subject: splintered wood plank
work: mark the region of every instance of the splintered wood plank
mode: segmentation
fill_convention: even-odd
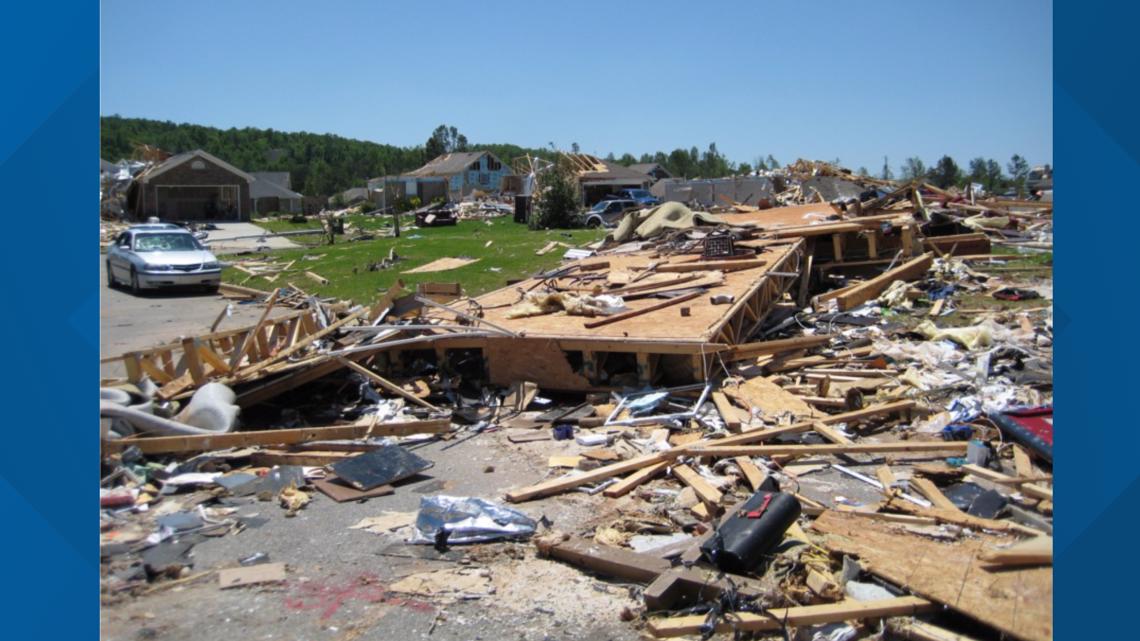
[[[722,392],[712,392],[711,396],[718,411],[725,423],[727,430],[736,432],[740,430],[742,422],[737,410]]]
[[[734,461],[741,470],[752,489],[756,492],[767,477],[767,474],[754,464],[750,458],[742,456],[740,457],[735,457]]]
[[[646,466],[653,465],[672,458],[681,452],[673,450],[669,451],[650,454],[605,466],[584,473],[561,477],[507,493],[504,497],[510,502],[521,502],[558,493],[584,485],[601,481],[629,472],[636,471]]]
[[[676,465],[671,469],[674,475],[693,490],[701,500],[714,506],[719,505],[723,498],[723,494],[697,473],[697,472],[687,465]]]
[[[909,479],[909,486],[931,502],[935,507],[948,510],[957,511],[961,511],[958,507],[944,495],[934,483],[928,479],[919,477]]]
[[[884,465],[876,469],[876,477],[882,485],[882,492],[889,497],[895,493],[894,489],[898,483],[897,479],[888,466]]]
[[[977,533],[973,536],[949,542],[938,541],[902,530],[899,526],[859,517],[851,514],[828,511],[817,517],[811,528],[825,535],[823,545],[833,553],[855,555],[874,574],[932,601],[939,602],[995,628],[1012,637],[1026,641],[1047,641],[1052,639],[1053,577],[1051,568],[1037,568],[989,570],[980,556],[985,552],[1013,539]]]
[[[1022,477],[1031,477],[1036,473],[1028,453],[1023,447],[1017,444],[1013,444],[1012,448],[1014,461],[1017,474]]]
[[[670,561],[652,555],[604,545],[591,541],[577,539],[566,541],[553,541],[538,539],[535,544],[541,554],[592,570],[605,575],[642,583],[650,582],[671,568]]]
[[[738,399],[742,405],[750,408],[754,407],[759,408],[765,417],[788,413],[798,418],[807,418],[821,416],[822,412],[815,409],[798,397],[782,389],[779,385],[764,377],[755,377],[740,384],[725,386],[722,391],[727,395]]]
[[[237,432],[204,435],[128,438],[103,441],[102,446],[103,452],[117,452],[134,445],[144,454],[191,452],[238,447],[296,444],[319,440],[357,439],[372,436],[404,436],[414,434],[443,433],[451,430],[448,418],[431,420],[369,425],[355,425]]]
[[[813,430],[829,441],[836,444],[851,444],[854,442],[851,439],[841,434],[836,430],[826,424],[816,420],[813,424]]]
[[[669,461],[665,461],[641,469],[635,472],[624,479],[607,488],[603,491],[603,495],[609,498],[615,498],[623,496],[631,491],[638,486],[664,471],[669,465]]]
[[[788,455],[798,456],[828,454],[889,453],[910,453],[951,452],[961,454],[966,452],[967,442],[904,442],[889,443],[859,443],[847,445],[836,444],[820,445],[807,445],[709,446],[688,448],[689,453],[698,456],[719,456],[723,457],[744,456],[765,456]]]
[[[914,615],[935,610],[936,606],[926,599],[909,596],[871,601],[860,601],[848,600],[836,603],[773,609],[764,614],[743,612],[730,614],[715,624],[715,631],[724,633],[738,631],[746,632],[780,630],[788,626],[799,627],[852,620]],[[702,615],[649,619],[648,628],[655,637],[662,638],[701,634],[708,616]]]

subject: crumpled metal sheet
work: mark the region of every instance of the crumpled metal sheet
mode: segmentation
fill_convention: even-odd
[[[410,544],[434,544],[439,533],[444,530],[449,533],[446,540],[448,544],[476,543],[500,539],[526,538],[534,533],[538,523],[519,511],[478,497],[457,497],[441,495],[432,497],[422,497]]]

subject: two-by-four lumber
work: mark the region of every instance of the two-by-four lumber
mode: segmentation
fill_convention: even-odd
[[[697,473],[697,472],[687,465],[674,465],[671,472],[686,485],[692,489],[701,500],[713,506],[718,506],[723,498],[723,494]]]
[[[191,452],[238,447],[270,445],[288,445],[320,440],[357,439],[369,436],[404,436],[413,434],[444,433],[451,429],[449,419],[439,419],[396,423],[384,423],[373,425],[357,425],[235,432],[205,435],[147,437],[107,440],[102,443],[104,452],[117,452],[135,445],[143,454]]]
[[[354,371],[377,383],[386,390],[403,398],[413,403],[424,407],[434,411],[442,411],[438,407],[408,392],[369,369],[359,364],[342,357],[336,357],[340,362]]]
[[[990,481],[998,483],[1005,483],[1014,482],[1022,493],[1030,497],[1052,501],[1053,499],[1053,493],[1051,489],[1029,482],[1019,483],[1017,478],[1013,477],[973,464],[962,465],[962,469],[974,475]]]
[[[635,472],[624,479],[610,486],[603,491],[604,496],[610,498],[617,498],[623,496],[631,491],[638,486],[664,471],[669,466],[669,461],[664,461],[659,463],[647,466]]]
[[[812,426],[813,430],[827,440],[835,444],[852,444],[853,441],[828,425],[820,421],[815,421]]]
[[[723,392],[715,391],[711,395],[712,399],[728,430],[733,432],[737,432],[741,429],[742,423],[736,410]]]
[[[738,466],[753,490],[757,491],[768,475],[754,464],[750,458],[741,456],[734,458],[734,463]]]
[[[729,362],[743,360],[806,348],[827,345],[833,336],[829,334],[797,337],[741,344],[734,347],[726,353],[722,353],[721,358]]]
[[[654,453],[615,463],[586,472],[560,477],[518,490],[508,492],[504,497],[510,502],[521,502],[554,494],[630,472],[674,458],[682,453],[679,447],[663,452]]]
[[[671,263],[658,265],[655,271],[661,273],[679,273],[699,271],[716,271],[729,272],[763,267],[768,261],[761,259],[748,259],[744,260],[706,261],[683,263]]]
[[[919,597],[906,596],[872,601],[847,600],[837,603],[774,609],[765,614],[758,614],[745,612],[728,614],[715,625],[716,632],[780,630],[785,626],[798,627],[851,620],[913,615],[934,610],[938,607],[933,603]],[[671,637],[700,634],[707,618],[704,614],[681,617],[651,619],[648,624],[649,631],[656,637]]]
[[[646,307],[616,314],[594,321],[589,321],[584,323],[584,327],[590,329],[621,321],[655,311],[693,299],[703,295],[703,291],[698,291],[664,300],[650,305]]]
[[[929,268],[933,261],[933,254],[926,253],[899,266],[865,282],[840,295],[835,298],[839,311],[846,311],[878,296],[890,286],[895,280],[914,280],[923,275]]]
[[[239,349],[235,350],[232,355],[228,367],[228,371],[234,371],[240,366],[243,359],[249,351],[256,340],[259,333],[277,301],[280,290],[275,289],[267,302],[263,311],[257,322],[253,327],[242,339]],[[264,356],[268,357],[268,353]]]
[[[943,494],[933,482],[928,479],[919,477],[915,477],[908,481],[909,486],[931,502],[935,507],[953,511],[961,511],[955,504]]]
[[[602,574],[641,583],[649,583],[671,568],[671,562],[665,559],[625,549],[602,545],[592,541],[581,540],[554,541],[543,539],[536,539],[535,543],[541,555],[565,561],[579,567],[584,567]]]
[[[608,465],[588,472],[561,477],[507,493],[505,498],[512,502],[521,502],[562,492],[591,483],[601,481],[681,456],[690,446],[642,456]],[[771,439],[781,435],[798,433],[811,430],[814,420],[788,426],[764,430],[755,430],[713,441],[702,441],[701,444],[715,444],[721,446],[738,445]],[[815,419],[826,424],[842,422],[853,422],[877,416],[910,410],[915,406],[915,401],[905,400],[870,407],[854,411]]]
[[[923,442],[901,441],[889,443],[867,443],[812,445],[780,445],[690,446],[685,448],[689,454],[696,456],[717,456],[721,457],[790,455],[794,456],[871,453],[917,453],[940,452],[966,453],[968,442],[940,441]]]

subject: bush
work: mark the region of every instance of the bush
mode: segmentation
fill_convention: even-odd
[[[533,230],[553,228],[567,228],[575,226],[575,216],[580,207],[576,177],[568,168],[560,165],[541,175],[542,191],[536,198],[527,226]]]

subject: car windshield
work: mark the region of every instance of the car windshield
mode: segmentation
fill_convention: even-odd
[[[590,211],[599,213],[605,210],[609,206],[612,201],[601,201],[594,206]]]
[[[650,192],[646,190],[640,189],[635,189],[633,190],[627,190],[631,197],[636,198],[645,198],[650,196]]]
[[[135,251],[141,252],[164,251],[193,251],[201,249],[197,241],[190,233],[158,233],[156,234],[144,234],[136,236],[135,243]]]

